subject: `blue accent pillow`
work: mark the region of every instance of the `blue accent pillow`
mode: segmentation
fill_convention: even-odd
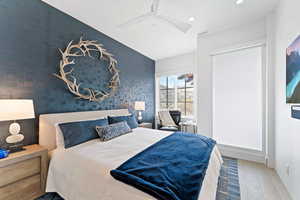
[[[120,122],[112,124],[105,126],[96,126],[96,129],[100,138],[101,141],[107,141],[125,134],[132,132],[132,131],[128,125],[127,122],[123,121],[121,122]]]
[[[88,141],[94,139],[99,138],[99,137],[96,130],[95,129],[96,126],[103,126],[108,125],[108,120],[106,119],[100,119],[98,120],[93,120],[77,122],[74,122],[59,124],[59,126],[63,135],[65,148],[69,148],[74,146]]]
[[[126,121],[130,128],[133,129],[138,127],[138,123],[135,116],[132,114],[133,115],[123,116],[118,116],[114,117],[108,116],[109,125],[110,124],[112,124],[124,121]]]

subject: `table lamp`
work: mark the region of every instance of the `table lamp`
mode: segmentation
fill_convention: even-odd
[[[138,123],[142,123],[142,112],[140,111],[145,111],[145,102],[143,101],[137,101],[136,100],[135,105],[134,107],[137,112],[138,110]]]
[[[14,121],[14,122],[10,124],[9,129],[9,133],[12,135],[10,135],[6,138],[6,142],[11,146],[9,146],[10,152],[14,152],[18,151],[23,150],[21,142],[24,140],[24,135],[22,134],[20,125],[15,121],[17,120],[31,119],[35,118],[34,108],[32,100],[10,99],[4,99],[0,100],[0,121]]]

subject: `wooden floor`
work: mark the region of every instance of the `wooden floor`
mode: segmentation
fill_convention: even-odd
[[[281,182],[278,176],[274,170],[266,168],[263,164],[259,164],[251,162],[239,160],[239,175],[241,194],[241,200],[290,200],[289,196],[285,188]]]

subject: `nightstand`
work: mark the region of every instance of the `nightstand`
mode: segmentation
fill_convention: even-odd
[[[138,125],[139,127],[152,129],[153,128],[152,123],[142,123]]]
[[[47,173],[48,163],[48,156],[47,149],[42,147],[39,145],[32,145],[28,146],[24,146],[25,150],[20,152],[12,153],[5,159],[0,159],[0,200],[15,200],[19,199],[26,200],[31,200],[36,198],[40,196],[45,193],[45,189]]]

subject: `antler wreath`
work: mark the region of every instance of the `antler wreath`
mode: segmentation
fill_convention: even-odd
[[[59,74],[53,74],[58,78],[65,82],[67,86],[69,91],[80,99],[88,100],[94,102],[99,102],[112,95],[116,91],[119,86],[120,82],[119,75],[119,71],[116,67],[118,62],[114,59],[112,54],[108,53],[106,49],[104,49],[102,44],[97,43],[97,41],[93,40],[92,41],[86,40],[82,40],[82,36],[77,44],[73,44],[72,45],[73,41],[70,42],[64,52],[60,48],[59,50],[62,56],[60,63],[60,69]],[[112,77],[108,84],[108,88],[110,89],[110,93],[102,90],[101,91],[95,90],[91,88],[80,88],[81,83],[78,83],[75,77],[71,75],[74,69],[72,67],[70,71],[65,72],[65,67],[69,65],[74,65],[75,63],[74,59],[71,60],[70,57],[74,57],[87,56],[94,58],[91,54],[92,51],[98,52],[99,54],[98,60],[105,60],[109,62],[108,70],[112,75]],[[83,90],[85,93],[83,94]]]

